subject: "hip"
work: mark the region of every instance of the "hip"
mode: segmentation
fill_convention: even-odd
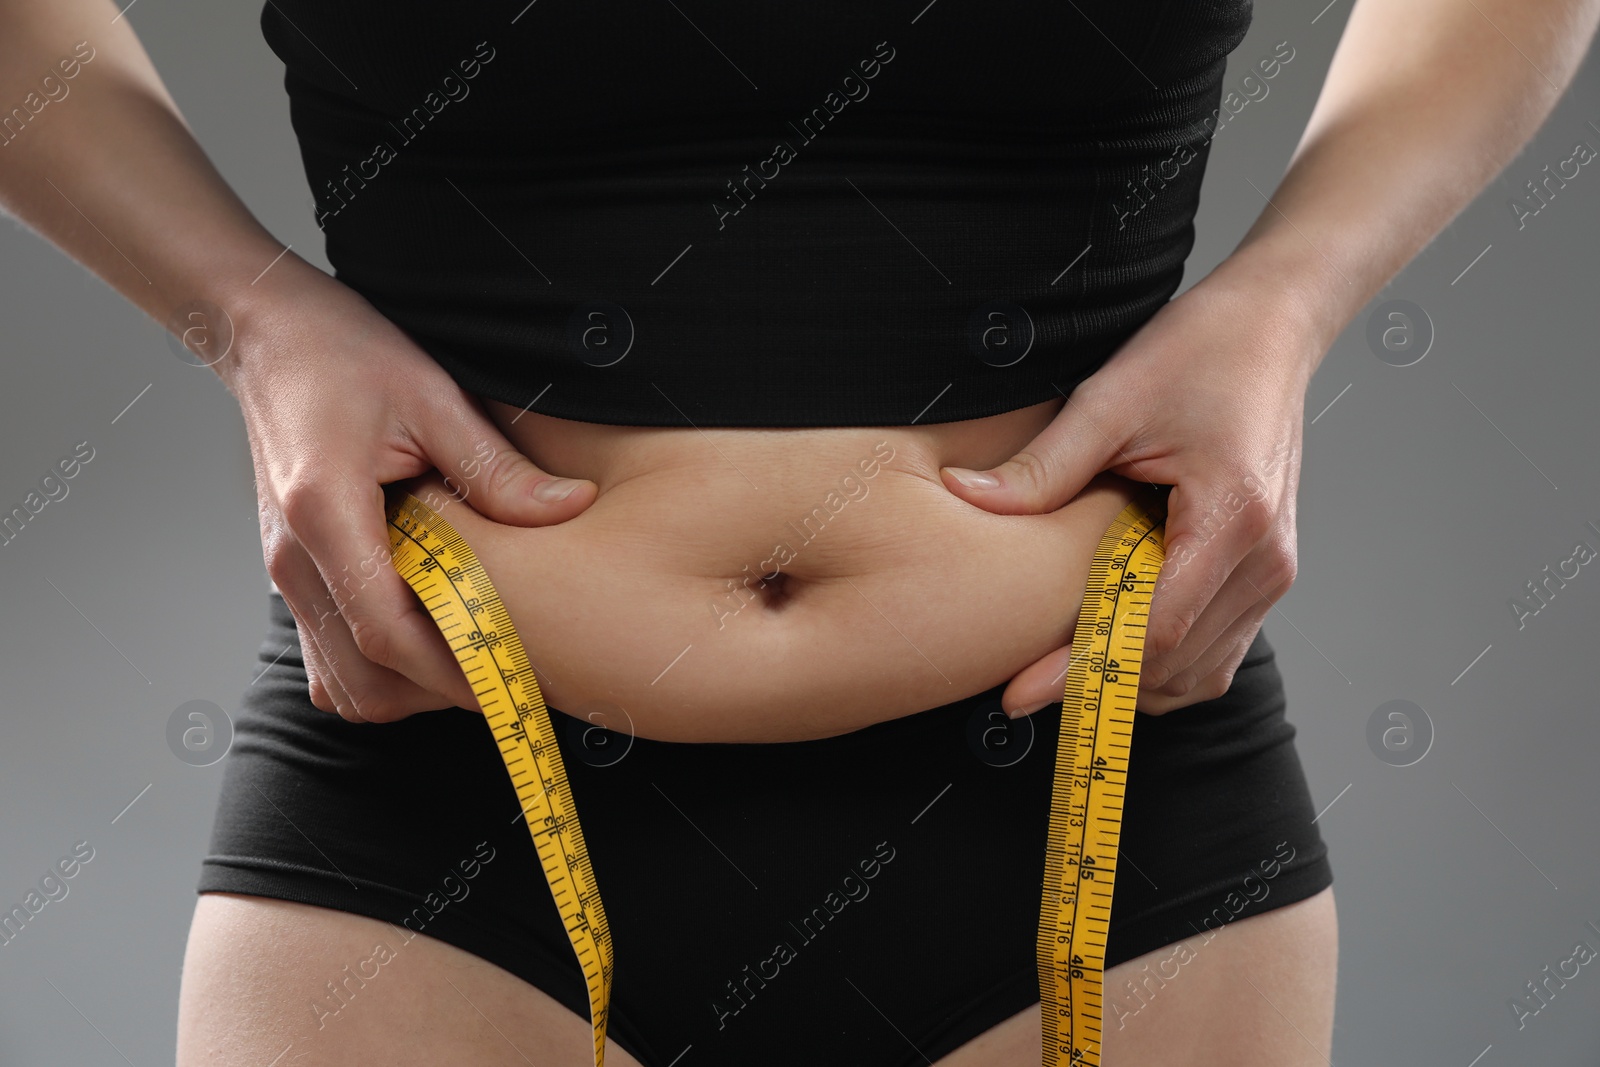
[[[834,737],[777,744],[682,744],[607,733],[555,706],[551,712],[617,951],[612,1033],[644,1064],[664,1064],[687,1045],[718,1052],[717,1063],[750,1062],[776,1033],[817,1037],[804,1021],[840,999],[840,972],[871,985],[873,999],[933,1058],[1039,1002],[1034,953],[1060,715],[1054,707],[1015,722],[998,713],[999,689]],[[309,705],[288,609],[274,597],[271,632],[260,648],[261,676],[242,702],[201,889],[294,900],[363,915],[442,940],[500,966],[586,1018],[586,989],[499,756],[482,719],[455,708],[383,725],[353,724]],[[1136,716],[1106,967],[1316,895],[1332,881],[1271,645],[1258,634],[1226,695],[1157,717]],[[855,1042],[880,1040],[891,1058],[898,1040],[865,1002],[842,1026]]]

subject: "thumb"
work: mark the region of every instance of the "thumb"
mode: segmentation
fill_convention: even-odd
[[[1102,430],[1101,423],[1119,426],[1118,420],[1100,418],[1101,406],[1085,400],[1080,387],[1049,425],[1007,462],[983,472],[954,467],[940,468],[944,484],[953,494],[978,507],[999,514],[1036,514],[1055,510],[1079,494],[1092,478],[1119,459],[1123,443]]]
[[[464,393],[456,393],[455,402],[432,405],[422,419],[424,436],[417,444],[443,476],[455,499],[467,502],[474,510],[497,523],[519,526],[541,526],[562,522],[584,511],[598,495],[598,488],[592,480],[563,478],[545,472],[517,449],[499,430],[473,399]]]
[[[1065,677],[1072,660],[1073,645],[1069,644],[1052,652],[1017,674],[1002,693],[1001,703],[1008,716],[1013,718],[1032,713],[1050,705],[1063,703],[1065,696]]]

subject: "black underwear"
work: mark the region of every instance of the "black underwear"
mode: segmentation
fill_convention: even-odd
[[[552,712],[615,944],[610,1037],[646,1067],[851,1064],[896,1067],[929,1063],[1039,1001],[1035,954],[1059,705],[1012,723],[999,710],[1002,688],[827,740],[766,744],[690,744],[631,739]],[[278,898],[361,914],[447,941],[524,979],[588,1021],[587,991],[488,727],[479,714],[451,708],[384,725],[356,725],[311,705],[293,619],[280,596],[271,596],[271,627],[239,709],[214,831],[198,889]],[[1271,646],[1258,635],[1225,696],[1159,716],[1136,716],[1106,967],[1313,895],[1332,883]]]

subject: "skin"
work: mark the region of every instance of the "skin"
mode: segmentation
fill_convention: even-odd
[[[401,484],[441,514],[469,545],[493,581],[551,706],[566,711],[605,702],[628,712],[614,727],[650,739],[680,742],[774,742],[829,737],[962,699],[999,685],[1073,632],[1095,549],[1105,529],[1140,487],[1112,474],[1095,481],[1069,505],[1040,516],[998,516],[950,498],[936,471],[948,456],[1004,455],[1054,414],[1058,401],[987,419],[933,426],[782,431],[752,441],[746,431],[609,427],[525,414],[505,430],[538,464],[591,478],[601,489],[592,508],[567,522],[536,529],[497,524],[473,511],[470,484],[458,500],[436,473]],[[847,480],[856,498],[836,495],[837,514],[809,511]],[[775,540],[796,551],[768,582]],[[519,412],[497,407],[493,417],[509,422]],[[865,459],[872,476],[850,475]]]
[[[1157,597],[1141,709],[1151,713],[1191,702],[1232,673],[1262,618],[1293,580],[1293,512],[1305,385],[1334,338],[1359,309],[1456,214],[1531,137],[1572,75],[1600,15],[1594,0],[1358,0],[1311,121],[1272,202],[1225,263],[1152,319],[1011,461],[989,468],[1000,485],[987,493],[942,475],[952,498],[1004,515],[1056,512],[1105,467],[1132,480],[1174,485],[1168,554],[1194,553]],[[358,296],[284,249],[247,212],[206,160],[126,21],[109,0],[0,0],[0,99],[21,99],[75,40],[92,39],[98,56],[74,82],[75,103],[46,114],[0,160],[0,199],[7,209],[162,323],[195,298],[224,307],[236,328],[233,346],[212,367],[240,402],[257,471],[265,563],[294,609],[307,646],[313,702],[348,718],[383,721],[471,700],[444,644],[396,577],[379,570],[359,596],[339,601],[345,578],[383,543],[381,484],[478,463],[484,489],[471,506],[496,524],[528,528],[569,521],[597,501],[599,486],[582,480],[556,501],[538,494],[555,477],[520,453],[480,407]],[[1209,980],[1174,984],[1144,1012],[1122,1063],[1321,1063],[1332,1015],[1335,925],[1329,893],[1322,905],[1294,906],[1241,922],[1204,950],[1195,967],[1214,967]],[[322,982],[331,947],[368,949],[364,919],[300,906],[214,895],[199,901],[180,1007],[179,1064],[273,1062],[308,973]],[[541,1011],[542,993],[491,977],[486,963],[422,939],[415,968],[364,1045],[316,1045],[293,1063],[433,1062],[477,1045],[476,1063],[512,1062],[487,1019],[507,1019],[518,1042],[552,1041],[540,1063],[587,1063],[581,1022]],[[1287,442],[1294,460],[1274,466],[1263,499],[1216,538],[1205,540],[1198,519]],[[986,1062],[1025,1062],[1037,1021],[1023,1015],[984,1035]],[[1005,695],[1008,708],[1049,699],[1055,650],[1018,675]],[[1240,991],[1246,977],[1272,998],[1270,1016]],[[1270,1037],[1272,1021],[1294,1021],[1304,1044]],[[449,976],[477,1015],[449,1003]]]

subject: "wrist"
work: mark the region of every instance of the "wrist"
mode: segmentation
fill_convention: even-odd
[[[1278,319],[1294,332],[1299,342],[1283,358],[1300,360],[1307,381],[1359,307],[1347,306],[1353,294],[1349,285],[1318,253],[1292,232],[1287,239],[1276,233],[1245,241],[1207,276],[1205,282],[1241,293],[1255,311]]]
[[[330,281],[330,276],[291,251],[278,247],[267,257],[253,256],[248,269],[218,270],[203,296],[174,308],[166,327],[181,338],[181,328],[188,322],[210,350],[197,360],[210,368],[237,397],[243,399],[239,386],[253,372],[255,359],[264,347],[254,342],[283,328],[285,321],[310,310],[310,297],[315,288]],[[185,343],[193,352],[197,345]]]

